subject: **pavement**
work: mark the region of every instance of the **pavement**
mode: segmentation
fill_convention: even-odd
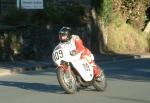
[[[17,61],[11,62],[0,62],[0,76],[9,75],[19,73],[23,73],[29,71],[39,71],[44,69],[48,69],[48,67],[55,67],[55,66],[51,58],[47,59],[41,60],[36,61],[32,60]],[[146,58],[150,58],[150,54],[117,54],[109,55],[104,54],[100,55],[95,55],[95,59],[96,63],[101,63],[99,64],[114,62],[129,60],[135,59]]]

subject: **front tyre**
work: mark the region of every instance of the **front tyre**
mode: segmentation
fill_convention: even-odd
[[[77,90],[76,83],[76,81],[74,77],[73,72],[69,71],[64,72],[66,71],[62,70],[64,69],[60,67],[57,69],[57,77],[58,81],[61,86],[66,92],[70,94],[74,94]]]
[[[95,80],[93,81],[93,85],[97,91],[104,91],[105,90],[107,86],[107,82],[104,72],[102,70],[102,73],[100,77],[98,78],[101,80]]]

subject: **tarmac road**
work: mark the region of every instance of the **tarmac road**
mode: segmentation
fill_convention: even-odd
[[[119,62],[109,63],[105,63],[101,65],[107,77],[108,86],[105,92],[98,92],[92,87],[86,88],[88,89],[81,90],[75,94],[71,95],[72,94],[66,94],[63,90],[59,85],[56,77],[55,68],[53,67],[50,68],[44,71],[45,70],[39,71],[32,71],[21,74],[16,74],[5,76],[1,76],[0,79],[0,103],[61,103],[114,103],[150,103],[150,59],[137,59],[133,60],[128,60]]]

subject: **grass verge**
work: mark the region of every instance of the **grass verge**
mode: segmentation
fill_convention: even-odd
[[[148,40],[150,39],[146,38],[149,36],[140,31],[134,28],[129,24],[125,23],[124,20],[118,17],[119,18],[115,18],[114,21],[111,22],[108,26],[108,42],[107,46],[110,51],[117,52],[137,52],[139,53],[148,52],[150,47],[150,44]]]

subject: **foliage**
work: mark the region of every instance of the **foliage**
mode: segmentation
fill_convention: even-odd
[[[107,24],[110,22],[112,13],[112,0],[104,0],[104,1],[102,9],[102,13],[101,14],[103,19],[106,25]]]
[[[49,4],[46,9],[46,13],[48,16],[51,22],[57,24],[57,23],[64,24],[78,25],[82,24],[82,19],[85,13],[84,12],[84,6],[80,5],[69,5],[65,6],[55,5]]]
[[[77,5],[57,5],[47,4],[46,8],[42,10],[34,10],[30,11],[19,9],[18,9],[15,7],[11,7],[8,11],[4,16],[4,18],[3,22],[8,25],[13,25],[14,27],[12,30],[4,31],[5,32],[10,36],[9,41],[3,40],[9,45],[4,45],[5,49],[4,49],[0,47],[0,54],[1,52],[0,58],[4,58],[4,59],[8,58],[5,56],[7,53],[8,57],[14,57],[14,56],[18,58],[18,55],[20,58],[29,59],[34,59],[42,57],[42,56],[47,54],[48,50],[50,50],[52,45],[53,45],[53,42],[49,41],[49,40],[53,39],[52,34],[50,37],[49,34],[50,30],[48,31],[45,27],[45,25],[50,24],[67,24],[75,26],[79,26],[84,24],[84,23],[83,19],[85,14],[85,10],[84,6],[79,4]],[[30,25],[31,23],[33,27],[28,26]],[[27,25],[25,26],[21,27],[23,26],[21,25]],[[2,35],[4,34],[3,32]]]
[[[1,51],[0,60],[13,60],[13,56],[14,56],[20,53],[20,48],[21,50],[20,46],[20,42],[17,37],[17,36],[14,32],[10,31],[12,32],[7,33],[9,32],[5,32],[4,35],[0,35],[1,40],[0,53]]]
[[[126,18],[126,22],[134,26],[135,27],[142,29],[144,28],[144,23],[146,19],[145,18],[145,12],[146,8],[145,3],[146,0],[142,1],[144,0],[124,0],[122,4],[122,12],[123,14]]]
[[[107,44],[108,48],[112,51],[119,52],[144,52],[149,48],[147,42],[147,38],[142,32],[137,30],[131,26],[131,25],[124,22],[124,20],[119,17],[116,17],[116,19],[114,19],[114,21],[109,24],[108,29],[108,46]]]
[[[4,23],[11,25],[18,25],[22,24],[23,25],[28,23],[29,21],[29,19],[27,13],[26,13],[23,11],[21,11],[15,7],[10,7],[10,8],[4,17]]]
[[[111,4],[113,4],[112,0],[93,0],[92,3],[93,7],[96,9],[97,13],[101,16],[103,21],[104,21],[106,25],[110,22],[112,13],[113,5]]]
[[[99,15],[100,11],[102,11],[101,8],[102,10],[104,0],[92,0],[91,5],[92,3],[93,9],[94,7],[96,11]]]
[[[80,4],[66,5],[56,5],[49,3],[48,3],[45,8],[46,9],[40,10],[34,10],[30,11],[30,12],[25,10],[19,9],[15,7],[10,7],[10,8],[4,17],[4,23],[11,25],[28,25],[26,24],[47,25],[48,23],[51,24],[65,24],[76,25],[80,25],[84,24],[84,20],[83,19],[85,14],[85,10],[84,6]]]
[[[49,19],[44,10],[40,10],[36,11],[37,10],[33,11],[32,12],[29,17],[30,19],[30,24],[41,25],[47,24],[49,20]]]
[[[149,12],[148,13],[150,6],[150,1],[148,0],[113,0],[113,9],[111,19],[111,23],[110,21],[107,27],[107,34],[106,34],[108,38],[107,39],[107,46],[109,49],[110,50],[114,52],[148,52],[149,48],[150,48],[149,44],[149,39],[147,39],[148,37],[142,31],[147,22],[150,21]]]
[[[149,11],[150,5],[150,1],[148,0],[92,0],[92,5],[95,9],[100,18],[100,20],[104,21],[105,27],[109,26],[108,27],[108,34],[106,34],[108,37],[108,46],[110,50],[122,52],[129,51],[143,51],[147,48],[148,48],[147,44],[147,40],[145,36],[139,30],[143,29],[146,22],[150,20],[150,15]],[[66,4],[60,5],[51,4],[50,0],[46,0],[50,2],[45,3],[45,9],[41,10],[34,10],[29,12],[24,10],[18,9],[15,7],[11,7],[4,17],[4,22],[10,25],[16,25],[37,24],[35,25],[60,24],[78,26],[84,25],[86,22],[84,21],[85,15],[85,6],[81,4],[74,4],[70,5]],[[26,53],[24,52],[28,58],[32,58],[39,53],[40,54],[44,49],[49,42],[48,40],[49,35],[45,35],[46,33],[41,32],[39,28],[35,28],[38,30],[32,30],[26,29],[26,33],[23,34],[25,35],[32,34],[27,37],[26,41],[28,45],[26,49]],[[21,52],[22,47],[20,45],[19,39],[17,35],[15,36],[11,38],[11,46],[13,50],[13,51],[17,50]],[[37,50],[38,53],[33,53]],[[4,50],[0,50],[1,53]],[[41,41],[46,41],[44,42]]]
[[[56,6],[51,4],[50,3],[46,9],[46,13],[50,20],[50,21],[54,23],[61,22],[61,20],[65,10],[64,9],[63,7]]]

